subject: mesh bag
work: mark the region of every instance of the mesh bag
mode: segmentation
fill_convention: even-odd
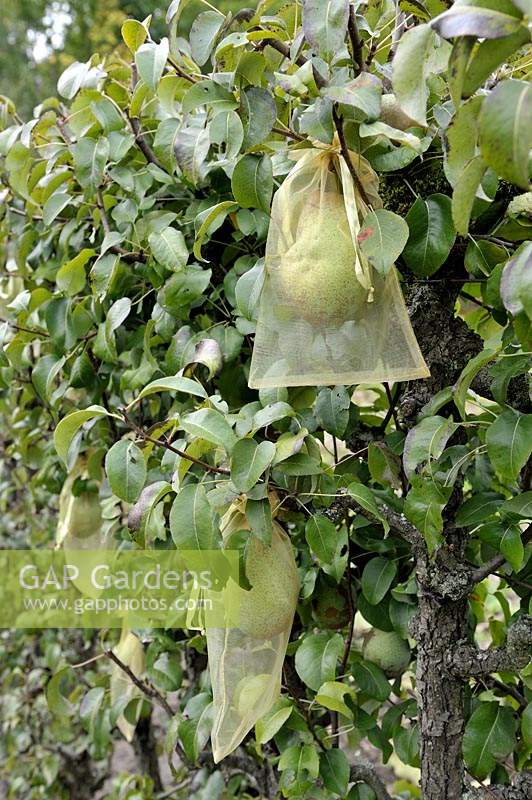
[[[238,628],[213,628],[207,630],[208,655],[213,695],[214,718],[211,736],[214,761],[218,762],[235,749],[258,720],[272,708],[279,696],[283,664],[299,593],[299,579],[290,540],[280,525],[274,519],[271,546],[267,546],[254,536],[251,540],[246,561],[246,573],[252,588],[246,591],[231,580],[225,590],[228,608],[238,602],[240,620]],[[244,513],[245,503],[232,505],[222,520],[222,534],[225,541],[235,531],[250,530]]]
[[[374,271],[360,250],[357,239],[361,222],[370,209],[361,196],[338,148],[300,150],[292,154],[297,162],[274,197],[266,250],[264,286],[262,290],[249,381],[251,389],[282,386],[352,384],[364,382],[398,381],[427,377],[429,373],[414,335],[394,267],[384,278]],[[351,154],[358,176],[373,209],[382,206],[377,190],[378,178],[368,163],[361,155]]]
[[[129,676],[118,665],[113,662],[111,667],[110,688],[110,697],[111,707],[114,711],[119,705],[122,710],[116,721],[116,725],[128,742],[133,741],[136,725],[140,717],[141,703],[135,708],[133,722],[130,714],[128,720],[123,714],[127,706],[134,698],[142,696],[140,691]],[[145,659],[143,646],[140,640],[124,625],[122,629],[120,640],[113,650],[122,663],[126,665],[137,678],[142,678],[145,671]]]

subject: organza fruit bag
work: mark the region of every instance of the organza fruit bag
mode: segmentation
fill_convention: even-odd
[[[211,737],[214,761],[218,762],[235,749],[258,720],[272,708],[280,694],[282,669],[297,603],[300,584],[295,560],[290,540],[279,523],[273,518],[271,544],[265,544],[251,533],[245,514],[246,500],[232,505],[221,520],[221,529],[225,548],[231,549],[234,543],[231,536],[244,536],[247,540],[246,575],[251,588],[245,590],[230,579],[225,590],[224,601],[229,619],[235,610],[239,619],[239,627],[207,628],[208,657],[213,695],[213,722]]]
[[[395,269],[383,277],[372,268],[361,250],[358,239],[361,223],[370,210],[382,207],[378,192],[378,177],[363,156],[352,153],[351,159],[369,205],[355,184],[338,146],[316,147],[292,152],[291,157],[298,160],[274,197],[266,249],[264,286],[262,290],[249,381],[251,389],[283,386],[352,384],[366,382],[400,381],[425,377],[429,374],[411,326]]]

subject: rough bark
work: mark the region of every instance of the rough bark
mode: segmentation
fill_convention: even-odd
[[[447,666],[447,653],[454,648],[456,642],[466,637],[466,599],[454,600],[436,595],[430,587],[422,583],[422,576],[428,572],[427,565],[422,558],[418,568],[419,596],[419,613],[416,619],[416,633],[418,653],[416,674],[419,716],[421,773],[421,787],[424,800],[460,800],[463,791],[464,771],[462,755],[462,740],[465,726],[464,715],[464,683],[451,673]]]

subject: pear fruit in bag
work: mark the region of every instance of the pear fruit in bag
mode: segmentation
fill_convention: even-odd
[[[360,246],[359,237],[362,223],[370,210],[382,207],[378,192],[378,177],[361,154],[350,154],[352,169],[356,170],[356,184],[340,149],[337,143],[329,148],[318,147],[295,150],[291,155],[297,162],[274,196],[265,254],[265,270],[248,385],[254,389],[278,387],[392,382],[427,377],[429,373],[412,329],[396,272],[393,266],[383,275],[374,269]]]
[[[302,317],[311,324],[328,326],[341,324],[348,319],[356,318],[362,304],[366,302],[367,292],[357,279],[355,271],[353,245],[343,200],[340,194],[328,193],[321,197],[317,191],[308,199],[308,213],[300,217],[295,240],[286,252],[282,269],[279,274],[281,290],[289,305],[300,308]]]
[[[214,761],[218,762],[235,749],[258,720],[272,708],[280,694],[282,668],[299,594],[299,578],[290,540],[275,518],[272,523],[272,539],[270,547],[253,536],[250,543],[246,560],[246,575],[251,586],[247,591],[231,580],[226,588],[227,608],[239,608],[239,628],[211,628],[207,630],[208,657],[213,695],[214,719],[211,735]],[[234,531],[250,530],[244,513],[245,503],[233,504],[221,521],[221,531],[225,542]]]

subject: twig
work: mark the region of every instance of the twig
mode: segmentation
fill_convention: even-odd
[[[103,195],[100,187],[96,190],[97,203],[100,213],[101,219],[105,234],[109,234],[111,231],[109,220],[105,209]]]
[[[486,305],[472,295],[465,291],[461,290],[459,293],[460,296],[477,305],[481,307],[491,313],[495,310],[491,307]]]
[[[482,566],[472,571],[471,577],[473,585],[479,583],[490,575],[495,573],[506,561],[506,557],[500,553]],[[532,540],[532,522],[525,530],[522,535],[522,541],[525,546]]]
[[[230,470],[225,468],[213,466],[202,460],[198,459],[183,451],[175,447],[171,444],[163,440],[152,437],[130,420],[126,412],[122,409],[122,415],[125,423],[140,436],[143,440],[164,448],[197,465],[211,472],[226,475],[230,475]]]
[[[130,668],[116,655],[112,649],[105,649],[104,654],[120,668],[130,679],[137,688],[147,697],[157,702],[163,709],[170,718],[174,717],[175,713],[165,698],[152,686],[139,679]]]
[[[396,405],[400,396],[400,387],[397,383],[393,397],[388,383],[384,383],[385,389],[389,404],[389,409],[380,427],[381,431],[385,431],[390,419],[393,417],[397,430],[402,430],[397,416]]]
[[[44,331],[40,331],[35,329],[31,329],[14,323],[6,319],[0,318],[0,323],[5,323],[15,330],[32,334],[45,337],[49,337],[49,333]]]
[[[338,112],[337,104],[333,104],[332,113],[333,119],[338,135],[342,154],[355,184],[362,198],[366,205],[371,206],[370,201],[362,183],[359,178],[351,159],[348,147],[346,141],[343,126],[342,119]]]
[[[356,13],[353,5],[350,5],[350,8],[348,24],[348,31],[351,44],[353,57],[355,64],[355,76],[356,76],[366,69],[362,53],[363,49],[363,44],[361,40],[356,19]]]
[[[290,129],[286,130],[275,126],[272,128],[272,132],[283,136],[289,138],[291,138],[297,141],[305,141],[305,137],[301,135]]]
[[[183,70],[181,68],[175,61],[175,60],[170,57],[169,56],[168,61],[175,70],[179,77],[184,79],[193,84],[197,82],[197,79],[188,74]]]
[[[514,686],[505,683],[489,675],[482,679],[481,682],[487,687],[492,688],[496,688],[511,696],[518,702],[522,711],[527,705],[527,701],[523,694]]]
[[[163,166],[152,149],[146,141],[144,137],[146,135],[142,132],[139,119],[128,115],[128,119],[134,134],[137,144],[147,160],[147,161],[152,163],[160,169],[165,171]]]
[[[254,49],[264,49],[264,47],[269,46],[273,48],[287,59],[291,60],[290,50],[289,46],[277,39],[266,39],[258,41]],[[318,88],[322,88],[327,84],[313,64],[313,74],[315,82]],[[295,58],[295,63],[299,66],[303,66],[307,63],[308,59],[301,54]]]

